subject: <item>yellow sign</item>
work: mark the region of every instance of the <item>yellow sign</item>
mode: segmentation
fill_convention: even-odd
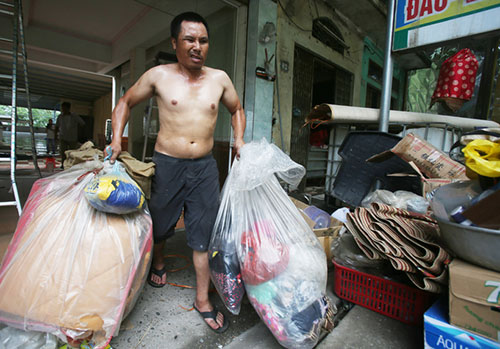
[[[400,50],[482,33],[500,29],[500,0],[398,0],[396,7],[393,50]]]

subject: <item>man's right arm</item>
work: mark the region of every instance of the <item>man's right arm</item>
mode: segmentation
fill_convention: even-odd
[[[113,137],[110,146],[112,151],[112,155],[109,162],[113,163],[121,152],[121,144],[122,136],[125,126],[129,119],[131,108],[154,95],[154,67],[143,74],[135,84],[126,92],[124,96],[120,98],[112,114],[112,125]]]

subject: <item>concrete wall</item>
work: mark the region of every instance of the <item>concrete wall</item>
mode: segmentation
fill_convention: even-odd
[[[210,29],[210,41],[208,57],[206,63],[207,66],[225,71],[234,82],[234,53],[236,29],[235,10],[228,7],[226,7],[207,18]],[[219,107],[219,112],[214,137],[217,140],[229,142],[231,133],[231,116],[225,107],[220,102]]]
[[[352,105],[360,106],[359,90],[360,92],[363,48],[363,38],[357,34],[357,29],[350,21],[321,1],[312,2],[307,1],[279,0],[277,12],[277,48],[276,57],[278,65],[278,75],[280,110],[283,131],[284,145],[281,146],[278,112],[277,96],[275,91],[273,114],[277,121],[273,129],[273,141],[289,154],[290,146],[292,119],[293,85],[294,51],[295,45],[299,45],[319,57],[352,73],[354,77],[353,85],[353,96]],[[313,20],[318,17],[326,17],[331,18],[341,32],[345,42],[349,47],[343,56],[312,36],[312,28]],[[287,65],[288,71],[283,70],[283,65]]]
[[[248,42],[247,49],[245,92],[245,110],[247,118],[245,136],[244,138],[246,142],[266,138],[268,141],[272,139],[272,119],[274,82],[267,79],[257,78],[256,73],[257,69],[265,70],[268,75],[274,75],[274,58],[270,61],[270,58],[275,55],[276,39],[276,35],[266,35],[266,40],[261,40],[262,33],[268,22],[271,27],[276,28],[277,4],[270,0],[255,0],[250,3],[249,10],[249,18],[247,38]],[[266,62],[270,62],[268,65],[269,69],[266,69]]]

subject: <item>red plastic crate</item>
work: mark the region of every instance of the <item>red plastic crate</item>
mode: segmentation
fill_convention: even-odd
[[[334,276],[334,292],[341,298],[369,309],[411,325],[423,325],[423,315],[427,308],[432,304],[437,295],[422,290],[366,273],[351,269],[347,267],[340,265],[333,261],[335,267]]]

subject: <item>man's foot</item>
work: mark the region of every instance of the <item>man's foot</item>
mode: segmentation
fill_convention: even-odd
[[[218,333],[222,333],[226,331],[229,325],[229,321],[227,321],[223,313],[217,310],[214,306],[212,310],[202,311],[197,308],[195,302],[192,307],[202,316],[204,320],[210,328],[214,331]]]
[[[153,287],[160,288],[166,285],[167,280],[166,279],[166,266],[165,266],[161,269],[156,269],[152,266],[151,265],[150,274],[148,278],[148,283]]]

